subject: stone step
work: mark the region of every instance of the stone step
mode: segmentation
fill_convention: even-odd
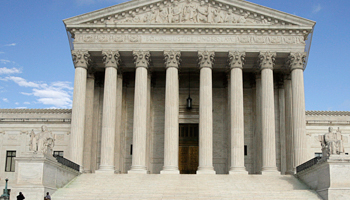
[[[53,200],[94,199],[175,199],[256,199],[320,199],[317,194],[293,176],[274,176],[252,175],[158,175],[142,175],[114,174],[110,175],[100,174],[82,174],[64,187],[55,192],[52,198]]]

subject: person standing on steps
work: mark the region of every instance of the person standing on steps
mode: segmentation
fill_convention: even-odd
[[[23,192],[19,192],[19,195],[17,196],[17,200],[24,200],[25,198],[23,194],[21,193]]]
[[[49,194],[49,192],[47,192],[47,194],[44,198],[44,200],[51,200],[51,198]]]

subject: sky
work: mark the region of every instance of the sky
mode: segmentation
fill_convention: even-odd
[[[127,0],[37,0],[33,1],[23,0],[0,0],[0,108],[59,108],[66,109],[71,108],[72,103],[74,76],[74,71],[67,34],[62,20],[68,18],[124,2]],[[346,56],[350,56],[350,41],[349,37],[350,29],[350,0],[250,0],[250,2],[258,4],[312,20],[317,22],[312,39],[312,44],[307,67],[304,73],[305,85],[306,110],[343,111],[350,111],[350,63]]]

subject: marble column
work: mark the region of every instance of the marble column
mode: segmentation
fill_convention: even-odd
[[[91,147],[92,145],[93,124],[93,117],[94,117],[93,113],[94,99],[94,93],[95,79],[94,75],[92,71],[90,71],[87,76],[86,91],[86,104],[85,108],[86,112],[85,117],[85,130],[84,143],[84,147]],[[84,157],[83,163],[84,169],[84,173],[91,173],[92,171],[91,166],[92,149],[90,148],[84,148]]]
[[[199,166],[196,174],[215,174],[213,163],[213,128],[212,97],[212,68],[214,60],[215,53],[213,52],[203,51],[198,53],[200,72],[200,82],[199,117]]]
[[[83,163],[84,138],[85,114],[86,87],[87,75],[87,70],[88,64],[90,60],[90,55],[88,51],[82,50],[72,50],[73,61],[75,65],[75,67],[74,91],[73,96],[72,112],[71,127],[70,150],[70,160],[80,165],[80,170],[84,172]]]
[[[117,91],[116,116],[116,120],[115,127],[116,125],[115,142],[115,147],[114,154],[115,162],[114,160],[115,169],[115,173],[121,173],[122,166],[121,166],[123,162],[122,161],[123,158],[121,149],[121,144],[123,140],[121,138],[122,127],[123,105],[123,75],[121,71],[122,70],[118,70],[117,83]]]
[[[130,174],[136,173],[137,174],[147,174],[146,161],[146,142],[147,126],[147,90],[148,70],[150,58],[150,53],[147,51],[134,51],[133,54],[135,61],[136,68],[135,83],[134,106],[133,136],[133,147],[132,164],[131,169],[127,172]]]
[[[181,53],[177,51],[167,51],[163,53],[165,57],[166,77],[165,102],[165,117],[164,140],[164,163],[163,170],[159,173],[164,174],[179,174],[178,164],[179,144],[179,125],[178,121],[179,117],[179,84],[178,69],[180,62],[180,57]]]
[[[104,66],[105,64],[105,74],[104,91],[103,106],[102,123],[101,146],[101,159],[100,166],[98,172],[103,172],[114,173],[114,160],[115,138],[116,109],[117,91],[117,70],[119,63],[120,56],[118,51],[106,50],[108,51],[102,51]]]
[[[262,133],[261,129],[262,125],[261,111],[262,113],[261,106],[262,89],[261,86],[261,74],[259,73],[255,75],[256,83],[256,103],[255,101],[256,107],[255,126],[254,138],[255,144],[254,153],[255,151],[255,173],[259,174],[261,173],[262,165]]]
[[[243,67],[245,56],[245,52],[236,52],[229,52],[228,58],[229,56],[230,78],[230,112],[231,118],[230,116],[231,127],[230,131],[231,137],[231,165],[230,169],[229,174],[248,174],[244,164],[244,116],[243,93]]]
[[[285,74],[284,80],[285,100],[285,120],[286,124],[285,124],[286,144],[286,174],[294,174],[293,165],[294,161],[293,154],[294,145],[293,140],[293,125],[292,120],[293,122],[292,115],[292,89],[291,78],[290,74],[286,75]]]
[[[259,57],[259,63],[261,71],[262,96],[262,158],[262,174],[279,174],[277,170],[276,163],[276,154],[275,131],[274,94],[273,69],[275,62],[276,53],[266,52],[260,52]]]
[[[307,161],[306,125],[305,112],[305,105],[304,82],[304,76],[303,78],[304,65],[306,56],[306,52],[294,52],[289,55],[287,62],[289,66],[291,71],[292,93],[292,113],[293,119],[294,155],[294,173],[296,167],[301,164]]]
[[[283,76],[279,76],[278,83],[278,91],[279,99],[278,97],[279,103],[279,132],[280,132],[279,136],[280,143],[279,141],[280,157],[280,168],[281,174],[285,174],[286,172],[286,132],[285,127],[286,129],[285,122],[285,116],[286,118],[285,111],[285,98],[284,83]]]

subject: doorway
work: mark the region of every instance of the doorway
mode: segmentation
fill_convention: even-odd
[[[179,166],[180,174],[196,174],[197,169],[199,164],[198,160],[199,158],[199,148],[198,144],[199,138],[199,129],[198,124],[180,124],[179,127]]]

